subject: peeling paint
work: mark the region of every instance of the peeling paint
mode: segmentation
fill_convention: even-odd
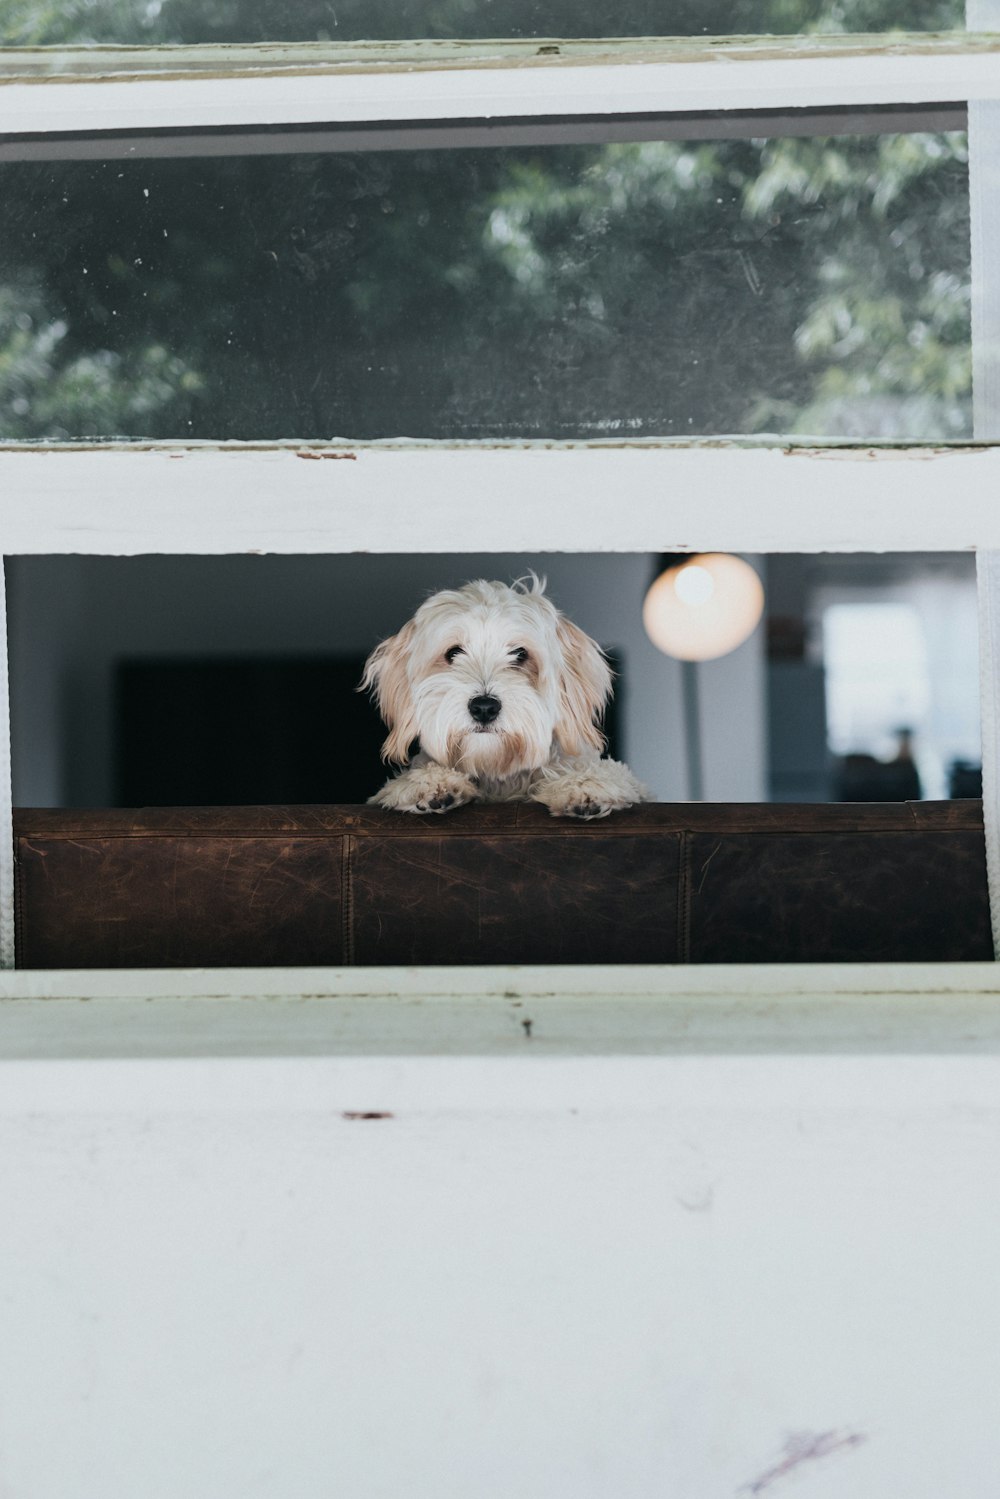
[[[1000,38],[994,34],[922,32],[891,36],[834,35],[785,37],[753,36],[504,40],[313,42],[250,45],[216,44],[140,48],[124,46],[10,48],[4,52],[0,69],[0,87],[7,83],[128,82],[147,79],[167,81],[195,77],[208,79],[329,74],[367,74],[429,71],[552,68],[591,66],[820,59],[980,57],[1000,54]]]
[[[848,448],[816,446],[808,447],[790,447],[784,450],[784,455],[790,457],[803,457],[816,459],[888,461],[913,460],[928,460],[953,456],[966,456],[984,451],[984,444],[967,444],[948,446],[938,444],[918,445],[907,444],[902,446],[872,445],[861,445]]]
[[[358,455],[352,452],[334,451],[299,451],[295,454],[299,459],[356,461]]]
[[[288,455],[300,458],[354,460],[366,454],[456,453],[479,454],[483,453],[698,452],[762,452],[788,457],[859,460],[930,459],[981,454],[1000,449],[1000,441],[964,441],[923,443],[902,439],[873,443],[840,439],[818,440],[813,437],[797,441],[776,433],[756,436],[728,436],[697,438],[655,438],[566,440],[527,439],[495,440],[459,440],[398,437],[356,442],[342,438],[327,445],[320,443],[306,449],[301,440],[273,441],[246,441],[109,439],[72,442],[36,440],[0,442],[0,455],[27,456],[152,453],[172,458],[229,453],[234,456]]]

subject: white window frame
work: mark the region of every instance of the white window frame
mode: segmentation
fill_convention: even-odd
[[[736,439],[683,442],[472,443],[82,444],[0,447],[1,544],[4,555],[35,553],[431,552],[454,549],[456,535],[468,551],[633,551],[1000,550],[1000,448],[979,442],[938,446],[768,443]],[[318,126],[630,115],[654,112],[928,104],[968,100],[976,129],[1000,109],[1000,35],[955,34],[951,37],[754,39],[544,44],[424,44],[139,50],[102,48],[0,55],[0,131],[13,143],[164,127],[198,129],[310,124]],[[6,683],[0,694],[0,839],[11,848]],[[13,955],[12,865],[0,857],[0,950],[8,967]],[[6,974],[0,994],[38,993],[40,975]],[[118,991],[119,980],[95,973],[76,983],[94,993]],[[550,988],[574,993],[574,972],[553,970]],[[246,982],[215,971],[209,992]],[[607,506],[608,493],[629,494],[628,508]],[[974,286],[983,267],[974,233]],[[614,992],[614,969],[600,980]]]
[[[110,47],[9,50],[0,55],[0,134],[312,123],[453,120],[752,109],[793,109],[834,105],[916,104],[996,98],[1000,34],[955,33],[949,36],[680,39],[603,41],[308,44],[137,49]]]

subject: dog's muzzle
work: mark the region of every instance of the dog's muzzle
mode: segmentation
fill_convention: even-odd
[[[501,703],[499,699],[491,695],[483,695],[472,697],[468,703],[468,710],[472,719],[481,726],[486,726],[492,723],[498,716],[501,710]]]

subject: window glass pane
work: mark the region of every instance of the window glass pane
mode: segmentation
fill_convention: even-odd
[[[928,130],[921,133],[787,138],[656,140],[585,146],[331,152],[180,160],[21,162],[0,166],[0,437],[13,439],[96,437],[236,439],[326,438],[555,439],[757,433],[939,440],[970,435],[968,168],[965,132]]]
[[[904,0],[293,0],[87,0],[0,0],[0,40],[5,45],[71,44],[99,42],[125,44],[442,38],[500,38],[760,34],[879,32],[889,30],[930,31],[964,27],[964,0],[922,0],[917,6]]]

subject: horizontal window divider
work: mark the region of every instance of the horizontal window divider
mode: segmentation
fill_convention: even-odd
[[[366,444],[135,444],[56,447],[0,446],[0,550],[7,554],[284,553],[751,551],[778,552],[1000,549],[1000,445],[765,445],[736,439],[686,443],[652,442],[460,444],[403,441]]]
[[[335,122],[378,122],[715,110],[798,109],[843,105],[917,104],[1000,97],[1000,36],[958,33],[796,38],[688,38],[507,42],[433,42],[129,48],[11,49],[0,53],[0,134]]]

